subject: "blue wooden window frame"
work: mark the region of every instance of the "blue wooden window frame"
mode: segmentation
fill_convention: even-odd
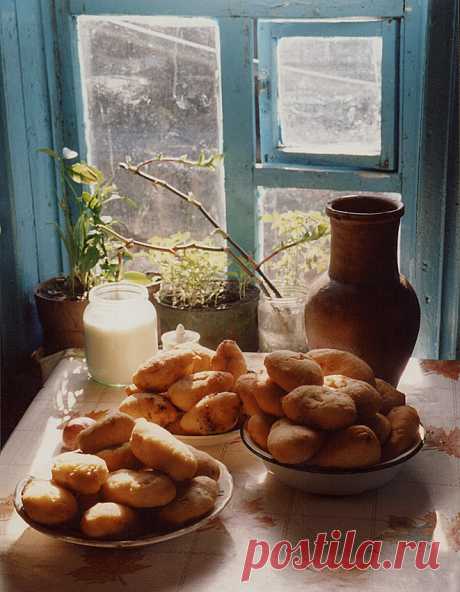
[[[458,291],[460,270],[440,236],[449,224],[446,194],[447,133],[450,123],[452,74],[453,56],[456,7],[442,0],[304,0],[275,3],[271,0],[34,0],[4,0],[0,5],[0,105],[3,142],[0,167],[5,173],[2,189],[7,202],[0,212],[2,227],[11,226],[11,232],[2,232],[0,239],[11,238],[15,265],[11,265],[11,279],[0,301],[19,304],[8,309],[18,332],[26,333],[31,320],[15,311],[30,310],[33,283],[61,271],[66,259],[50,226],[60,215],[53,198],[59,185],[59,176],[35,149],[45,145],[57,148],[68,145],[85,154],[83,109],[75,23],[78,15],[122,15],[194,16],[215,18],[219,25],[221,44],[221,69],[227,227],[248,250],[255,253],[258,246],[259,187],[293,187],[347,191],[397,192],[402,194],[406,207],[401,236],[402,270],[415,286],[422,305],[422,328],[418,352],[431,357],[455,357],[458,326],[458,301],[450,302],[447,289]],[[330,164],[256,163],[256,140],[254,74],[254,20],[347,19],[354,17],[394,19],[399,23],[399,83],[396,88],[399,105],[395,127],[399,131],[395,145],[393,170],[365,170],[357,166],[337,166]],[[460,249],[456,243],[448,249]],[[434,79],[437,87],[428,85]]]
[[[397,98],[397,85],[399,66],[398,58],[399,28],[399,19],[389,18],[368,21],[308,22],[277,22],[262,20],[258,21],[258,32],[259,80],[258,89],[259,101],[261,157],[263,163],[281,163],[297,165],[330,166],[342,166],[374,170],[395,170],[397,163],[397,149],[396,140],[398,107]],[[294,151],[284,145],[278,107],[280,99],[278,84],[279,71],[278,58],[279,41],[290,37],[308,38],[347,37],[376,37],[382,39],[381,129],[381,149],[378,155],[355,155],[335,153],[322,154]]]

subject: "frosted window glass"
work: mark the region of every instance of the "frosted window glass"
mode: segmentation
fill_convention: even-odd
[[[378,155],[381,150],[381,89],[382,39],[378,37],[288,37],[280,39],[278,47],[279,95],[279,114],[283,147],[289,151],[323,154]]]
[[[88,161],[96,165],[109,177],[113,175],[121,193],[132,197],[139,203],[135,210],[120,202],[111,203],[108,213],[125,223],[133,237],[144,239],[188,230],[196,238],[204,238],[212,229],[196,210],[165,191],[155,189],[146,182],[118,168],[118,163],[130,156],[135,163],[161,152],[165,155],[197,157],[202,149],[213,153],[222,151],[221,101],[218,50],[218,28],[212,20],[145,17],[103,17],[81,16],[78,20],[79,46],[83,91],[85,100]],[[225,209],[222,165],[217,172],[180,168],[165,163],[150,169],[159,176],[165,178],[184,190],[193,192],[210,210],[221,223],[225,224]]]

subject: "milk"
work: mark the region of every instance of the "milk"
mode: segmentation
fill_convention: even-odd
[[[155,310],[142,290],[146,290],[142,286],[120,283],[95,287],[90,293],[90,303],[84,312],[85,348],[89,373],[94,380],[109,385],[126,385],[132,383],[132,375],[143,362],[158,351],[157,323]]]

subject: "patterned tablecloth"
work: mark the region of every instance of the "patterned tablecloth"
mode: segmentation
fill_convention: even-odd
[[[0,456],[0,592],[108,590],[169,591],[215,590],[225,592],[239,589],[281,591],[312,590],[383,590],[400,591],[441,590],[447,592],[460,590],[460,362],[410,361],[399,387],[407,393],[409,402],[417,407],[428,432],[427,446],[404,469],[392,483],[381,489],[356,496],[336,498],[308,495],[278,483],[260,461],[249,453],[238,439],[210,451],[228,466],[234,477],[235,489],[232,501],[220,517],[202,530],[166,543],[132,550],[102,550],[80,547],[53,540],[29,528],[13,510],[12,495],[16,482],[25,475],[37,473],[60,448],[60,428],[67,419],[94,409],[103,410],[116,406],[124,395],[119,389],[107,388],[88,380],[83,359],[70,355],[59,362],[5,446]],[[301,538],[313,541],[318,532],[330,533],[333,529],[356,530],[358,542],[367,539],[383,541],[382,559],[393,556],[398,540],[439,542],[438,569],[417,570],[409,550],[401,569],[294,569],[291,563],[284,570],[276,570],[268,561],[264,567],[251,573],[250,581],[242,584],[241,579],[249,539],[265,540],[271,550],[277,541],[288,540],[294,546]],[[261,363],[261,356],[252,354],[251,361],[253,367]]]

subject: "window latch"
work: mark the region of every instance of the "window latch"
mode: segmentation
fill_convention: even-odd
[[[256,79],[256,86],[257,94],[265,93],[269,99],[271,92],[271,81],[269,75],[267,71],[262,70],[257,74]]]

